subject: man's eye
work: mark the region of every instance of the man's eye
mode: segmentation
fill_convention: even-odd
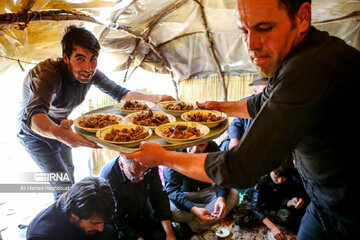
[[[262,32],[267,32],[271,31],[273,27],[271,26],[262,26],[257,29]]]

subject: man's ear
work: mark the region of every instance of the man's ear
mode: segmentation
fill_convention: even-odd
[[[306,2],[300,6],[300,7],[296,15],[297,19],[297,23],[299,24],[299,29],[300,33],[306,33],[308,30],[310,26],[311,22],[311,7],[310,3]]]
[[[70,62],[70,60],[65,53],[62,54],[64,62],[67,64],[71,63]]]
[[[70,213],[71,217],[70,222],[78,222],[80,218],[76,215],[72,213]]]

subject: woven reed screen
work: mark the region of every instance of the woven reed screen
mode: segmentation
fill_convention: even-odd
[[[197,102],[195,101],[201,102],[213,100],[222,101],[223,99],[223,92],[221,80],[217,77],[208,77],[210,78],[199,79],[195,79],[183,80],[180,85],[181,93],[180,97],[182,101]],[[235,101],[243,98],[248,96],[252,94],[252,90],[249,85],[252,81],[254,75],[225,75],[225,84],[227,87],[227,91],[228,101]],[[214,141],[220,144],[223,139],[228,135],[226,131],[223,135],[216,139]],[[229,122],[231,122],[233,118],[229,118]]]
[[[180,94],[180,98],[182,101],[197,102],[195,101],[203,102],[209,100],[223,100],[223,96],[222,83],[218,77],[208,77],[210,78],[198,79],[190,79],[181,81],[179,86]],[[251,88],[249,85],[253,79],[252,75],[239,75],[235,76],[225,76],[225,80],[227,88],[228,98],[229,101],[238,100],[252,94]],[[118,155],[118,153],[114,151],[105,149],[92,150],[92,166],[91,166],[93,174],[98,175],[105,164]],[[113,104],[111,98],[106,96],[102,100],[98,100],[96,103],[89,101],[90,106],[91,104],[90,110],[106,106]],[[226,136],[226,132],[215,141],[219,144]],[[148,92],[146,90],[142,89],[141,92]]]
[[[194,102],[198,101],[201,102],[209,100],[216,100],[220,101],[223,100],[223,90],[221,80],[217,77],[208,77],[210,78],[199,79],[195,79],[183,80],[180,84],[181,93],[180,96],[181,100],[186,101]],[[252,94],[251,89],[249,86],[252,80],[252,75],[237,75],[233,76],[225,75],[225,84],[227,88],[228,101],[238,100],[244,97],[248,96]]]

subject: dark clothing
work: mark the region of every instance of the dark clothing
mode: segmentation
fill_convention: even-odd
[[[241,139],[241,138],[244,134],[250,125],[252,121],[252,119],[236,118],[234,118],[229,128],[228,136],[230,139],[233,138]]]
[[[231,139],[235,138],[240,140],[245,133],[252,121],[252,119],[247,119],[235,117],[231,123],[228,130],[227,137],[221,142],[220,147],[221,151],[228,151],[229,149],[229,144]],[[245,98],[248,98],[253,96],[255,95],[251,95],[251,96]]]
[[[92,236],[87,236],[78,228],[69,221],[70,217],[62,210],[60,206],[56,206],[56,202],[47,208],[43,210],[32,220],[27,229],[26,235],[26,239],[31,240],[95,240],[104,239],[110,240],[115,238],[110,234],[114,234],[113,229],[105,223],[103,232],[99,232]]]
[[[208,183],[195,180],[184,175],[168,167],[163,167],[163,173],[165,184],[164,184],[170,200],[180,209],[185,211],[190,212],[191,208],[194,207],[194,203],[187,198],[185,192],[197,192],[203,189],[210,187],[212,184]],[[216,197],[222,197],[226,198],[230,190],[220,186],[216,186]],[[210,141],[204,152],[211,152],[220,151],[218,146],[214,141]],[[187,152],[187,149],[181,149],[180,152]]]
[[[229,145],[230,141],[232,138],[236,138],[240,140],[250,125],[252,121],[252,119],[236,118],[234,118],[229,127],[228,134],[228,136],[222,141],[220,145],[220,149],[223,151],[225,151],[229,150]]]
[[[63,60],[60,58],[55,60],[49,59],[42,62],[29,71],[23,83],[23,95],[19,117],[19,127],[18,138],[27,151],[41,169],[45,172],[67,172],[74,183],[74,168],[72,159],[71,148],[64,144],[56,140],[43,137],[30,130],[30,124],[32,115],[39,113],[47,114],[51,120],[58,124],[69,116],[73,109],[82,103],[90,87],[94,85],[113,98],[118,101],[129,91],[116,84],[105,76],[101,71],[97,70],[95,74],[89,83],[81,83],[74,79]],[[55,201],[62,192],[55,192]],[[51,184],[56,186],[56,182]]]
[[[122,171],[119,165],[120,158],[118,157],[105,165],[100,174],[100,176],[108,180],[112,188],[116,204],[116,211],[113,223],[116,228],[119,232],[119,237],[123,237],[123,239],[136,239],[141,236],[145,237],[135,230],[140,229],[145,229],[148,222],[158,222],[157,225],[161,227],[160,221],[166,220],[170,220],[171,215],[168,196],[162,185],[158,171],[158,168],[152,168],[148,174],[144,175],[144,179],[137,183],[131,182]]]
[[[307,207],[306,212],[301,221],[301,225],[296,240],[319,240],[328,239],[322,228],[321,223],[318,218],[317,214],[315,212],[314,206],[311,202],[310,205]]]
[[[360,226],[358,218],[359,205],[353,195],[358,190],[359,182],[354,165],[354,156],[358,156],[356,142],[359,125],[355,117],[345,115],[347,121],[337,130],[338,122],[337,113],[350,114],[356,110],[358,100],[356,94],[349,92],[349,87],[357,84],[360,62],[360,55],[359,51],[349,46],[343,41],[311,27],[303,41],[292,50],[279,66],[273,78],[269,82],[263,93],[248,99],[248,111],[254,120],[240,144],[229,151],[209,154],[206,160],[205,167],[207,173],[216,183],[229,187],[245,188],[255,184],[259,177],[276,168],[292,151],[305,188],[314,206],[314,210],[321,224],[324,231],[329,239],[350,239]]]
[[[56,189],[54,192],[55,203],[62,193],[66,191],[66,188],[61,187],[67,185],[69,188],[75,182],[74,175],[74,166],[73,164],[71,147],[67,145],[54,140],[40,138],[36,136],[30,136],[26,135],[21,137],[20,140],[21,144],[25,147],[25,149],[31,157],[33,159],[43,172],[49,172],[47,173],[56,172],[67,173],[70,179],[70,182],[63,182],[57,181],[51,182],[52,186]],[[51,144],[50,142],[55,142],[55,144]],[[59,189],[65,189],[63,190],[57,190]]]
[[[294,213],[293,216],[298,216],[299,221],[304,214],[306,207],[309,203],[307,195],[305,191],[299,175],[297,171],[293,170],[292,172],[283,183],[277,184],[271,179],[270,173],[260,178],[259,183],[252,188],[247,190],[246,194],[251,200],[251,207],[257,218],[261,221],[266,217],[273,221],[273,219],[265,213],[266,211],[277,210],[283,208],[288,208],[290,212]],[[301,209],[296,209],[293,207],[287,207],[287,202],[295,197],[304,199],[304,204]]]

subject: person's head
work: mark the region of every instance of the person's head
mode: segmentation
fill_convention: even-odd
[[[243,34],[243,38],[247,47],[251,60],[264,77],[272,77],[279,65],[294,47],[302,41],[310,27],[311,9],[311,0],[237,0],[236,13],[237,23]]]
[[[263,77],[260,75],[255,75],[251,84],[248,85],[252,87],[252,90],[255,95],[256,94],[263,92],[263,91],[266,86],[268,81],[267,78]]]
[[[207,142],[199,145],[197,145],[187,148],[187,152],[190,153],[203,153],[208,145],[209,143]]]
[[[72,25],[67,28],[62,40],[62,53],[64,61],[67,65],[70,72],[73,74],[74,78],[83,83],[89,82],[95,73],[97,66],[97,59],[99,54],[100,46],[95,36],[89,31],[82,27]]]
[[[104,223],[110,221],[115,208],[115,204],[111,188],[105,179],[97,177],[87,177],[73,185],[70,189],[59,198],[58,202],[63,210],[69,217],[71,223],[86,235],[92,235],[98,232],[103,232]]]
[[[133,160],[125,158],[126,157],[119,156],[119,165],[121,169],[124,173],[127,178],[132,182],[136,183],[141,181],[143,180],[145,175],[151,171],[151,168],[148,168],[144,166]]]
[[[283,161],[279,167],[274,170],[270,172],[271,179],[272,179],[274,183],[279,184],[283,183],[291,174],[292,170],[294,169],[294,165],[291,157],[288,157],[287,159]]]

